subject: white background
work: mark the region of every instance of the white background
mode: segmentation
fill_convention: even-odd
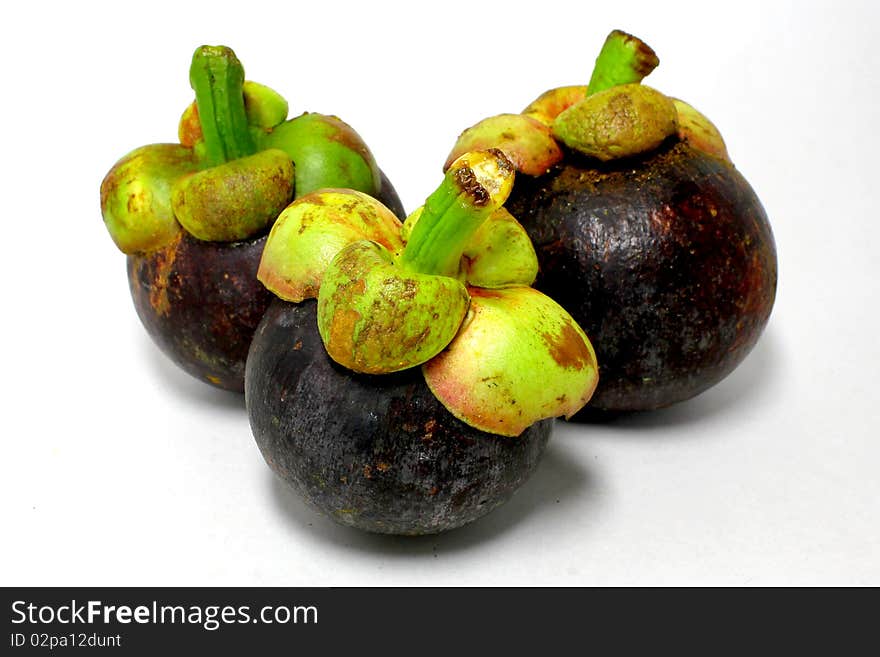
[[[2,147],[2,416],[0,585],[321,585],[880,584],[880,440],[878,436],[878,210],[880,14],[874,2],[605,3],[471,2],[383,4],[377,2],[195,3],[5,3],[0,20]],[[459,131],[486,115],[520,110],[547,87],[585,82],[605,34],[614,27],[639,35],[655,48],[663,63],[647,82],[700,108],[722,129],[734,161],[758,192],[772,221],[779,253],[779,291],[768,331],[742,366],[722,384],[687,404],[605,426],[559,424],[540,469],[509,504],[469,527],[442,536],[411,539],[373,536],[342,528],[308,510],[272,477],[254,444],[240,397],[207,387],[177,370],[152,345],[136,318],[127,289],[123,256],[113,247],[100,218],[98,188],[104,173],[129,149],[152,142],[175,141],[177,117],[191,98],[187,75],[192,50],[204,42],[234,47],[251,78],[272,85],[290,99],[292,115],[308,110],[339,114],[363,135],[411,211],[437,185],[443,162]]]

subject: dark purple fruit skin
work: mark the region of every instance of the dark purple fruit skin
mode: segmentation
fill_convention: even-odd
[[[538,422],[517,438],[499,437],[476,430],[453,417],[430,392],[418,368],[383,376],[357,375],[337,365],[327,355],[317,330],[315,300],[296,305],[276,299],[269,308],[255,334],[247,363],[246,399],[252,432],[269,467],[312,506],[340,523],[372,532],[412,535],[437,533],[455,528],[479,518],[506,501],[533,471],[549,439],[552,420]]]
[[[245,362],[252,335],[273,296],[257,279],[256,274],[267,236],[232,244],[200,241],[182,232],[180,238],[170,245],[150,254],[128,256],[128,270],[130,290],[138,316],[154,341],[166,355],[192,376],[224,389],[243,393]]]
[[[407,215],[402,203],[395,189],[387,177],[384,172],[380,171],[381,182],[379,191],[375,198],[381,202],[396,216],[403,222]]]
[[[753,348],[767,323],[775,299],[777,262],[774,238],[764,210],[751,187],[730,163],[692,148],[685,143],[672,141],[645,157],[603,163],[567,151],[563,161],[542,177],[518,176],[506,208],[524,225],[535,245],[541,269],[535,286],[559,302],[581,324],[596,349],[600,374],[598,388],[588,407],[612,411],[648,410],[668,406],[701,393],[727,376]]]
[[[201,242],[182,231],[180,239],[155,252],[128,256],[127,265],[130,290],[138,316],[149,334],[162,351],[187,373],[214,386],[240,393],[244,392],[245,363],[253,333],[274,296],[257,280],[256,276],[267,235],[236,243]],[[400,219],[405,219],[405,212],[397,193],[383,172],[379,198]]]

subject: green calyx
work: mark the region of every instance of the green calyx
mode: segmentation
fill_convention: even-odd
[[[653,50],[640,39],[616,29],[609,34],[597,58],[585,97],[560,110],[553,120],[552,129],[555,136],[567,146],[584,154],[605,161],[636,155],[656,148],[677,130],[677,115],[672,101],[658,91],[640,85],[642,79],[652,72],[660,62]]]
[[[250,126],[267,130],[273,128],[286,120],[289,110],[289,105],[286,99],[277,92],[269,87],[253,81],[245,80],[242,89],[247,121]]]
[[[153,144],[136,149],[117,162],[102,181],[100,191],[101,212],[107,229],[118,248],[125,253],[130,254],[158,249],[172,241],[182,229],[175,218],[171,201],[172,189],[176,180],[182,176],[196,171],[201,167],[193,151],[178,144]]]
[[[406,270],[395,264],[393,254],[383,247],[371,241],[358,241],[345,248],[337,255],[324,275],[318,299],[318,329],[328,353],[335,361],[357,372],[373,374],[390,373],[418,365],[433,357],[453,339],[468,308],[469,298],[465,288],[457,279]]]
[[[497,435],[515,436],[540,419],[573,414],[588,401],[597,381],[595,356],[586,336],[562,308],[529,286],[537,272],[537,256],[523,228],[502,206],[512,187],[514,174],[511,162],[499,150],[466,153],[450,166],[440,186],[403,225],[375,199],[351,190],[322,190],[297,199],[279,217],[268,237],[258,277],[281,297],[295,302],[318,295],[318,329],[328,354],[341,365],[360,373],[384,374],[420,365],[428,384],[450,412],[472,426]],[[459,373],[468,385],[455,385]]]
[[[470,425],[487,432],[508,436],[517,436],[532,424],[544,418],[573,415],[588,402],[598,382],[598,367],[594,350],[584,332],[564,309],[548,297],[529,287],[514,287],[501,290],[469,289],[471,302],[467,317],[454,340],[445,350],[422,366],[426,382],[434,394],[452,414]]]
[[[703,114],[687,103],[678,99],[672,98],[678,118],[678,137],[695,148],[729,162],[730,160],[724,140],[716,126]]]
[[[393,253],[402,250],[401,223],[391,211],[373,197],[350,189],[327,189],[300,197],[279,215],[272,228],[264,248],[257,275],[258,279],[279,298],[295,302],[317,297],[324,273],[337,253],[348,245],[361,240],[370,240],[381,245]]]
[[[553,137],[550,128],[535,117],[518,114],[501,114],[483,120],[463,132],[459,137],[444,166],[444,172],[456,160],[465,153],[482,149],[495,148],[502,150],[515,166],[517,172],[535,176],[543,174],[564,156]]]
[[[695,148],[724,159],[729,159],[721,135],[707,118],[685,103],[665,96],[656,90],[641,86],[641,81],[660,64],[655,52],[639,38],[615,29],[607,37],[596,60],[588,85],[558,87],[544,92],[519,114],[503,114],[487,118],[467,129],[460,135],[447,160],[447,164],[460,154],[472,148],[499,148],[513,161],[518,172],[534,176],[542,175],[564,158],[560,144],[585,155],[605,161],[634,156],[654,150],[670,137],[675,135]]]
[[[657,148],[665,139],[677,132],[677,115],[675,107],[670,99],[654,89],[638,84],[626,84],[593,94],[559,114],[554,121],[554,133],[569,147],[589,156],[605,161],[631,156]]]
[[[177,220],[190,234],[198,239],[212,241],[238,241],[265,230],[292,199],[294,183],[294,166],[284,152],[270,149],[178,178],[172,189],[172,207]]]
[[[378,193],[381,183],[380,173],[374,158],[366,144],[352,128],[337,117],[314,113],[307,113],[278,125],[260,137],[261,148],[276,148],[285,151],[297,166],[296,195],[300,197],[322,188],[347,188],[373,195]]]
[[[317,114],[305,114],[287,122],[288,103],[279,93],[264,85],[244,79],[244,69],[233,51],[226,46],[202,46],[195,51],[190,68],[190,82],[197,99],[185,109],[177,127],[180,144],[149,145],[131,152],[111,169],[100,186],[102,215],[113,240],[127,254],[150,252],[168,244],[184,230],[199,240],[229,242],[251,238],[265,231],[291,200],[321,188],[349,188],[373,195],[379,192],[382,177],[372,155],[360,136],[339,118]]]
[[[504,203],[512,188],[514,167],[500,151],[467,153],[451,166],[438,189],[427,199],[419,220],[409,234],[406,245],[398,256],[372,242],[355,242],[339,252],[324,273],[318,297],[318,327],[328,353],[337,362],[355,371],[374,374],[393,372],[423,363],[447,346],[455,335],[468,307],[468,293],[459,278],[463,253],[474,232]]]

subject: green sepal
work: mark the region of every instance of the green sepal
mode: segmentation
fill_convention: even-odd
[[[560,113],[554,121],[554,134],[569,147],[589,156],[605,161],[634,155],[655,149],[667,138],[677,132],[677,112],[670,98],[651,88],[640,84],[624,84],[591,95]]]
[[[102,181],[100,192],[101,209],[103,218],[109,233],[119,249],[128,254],[155,250],[173,241],[181,229],[174,216],[171,199],[174,182],[182,176],[198,170],[201,165],[193,150],[177,144],[153,144],[136,149],[125,156],[114,165]]]
[[[328,354],[338,363],[356,372],[374,374],[389,373],[419,365],[436,355],[453,339],[468,308],[469,298],[465,287],[457,280],[447,277],[407,271],[395,265],[393,254],[375,242],[359,241],[341,250],[324,273],[318,298],[318,328]]]
[[[226,242],[243,240],[264,231],[293,198],[294,166],[283,151],[272,149],[230,161],[220,165],[181,177],[175,182],[172,193],[172,205],[176,218],[190,234],[200,240]]]
[[[287,118],[289,107],[287,100],[276,91],[265,85],[245,79],[242,90],[248,125],[266,129],[272,128],[280,124]]]
[[[519,286],[530,286],[536,279],[539,265],[537,256],[531,240],[522,225],[504,208],[499,208],[474,234],[463,252],[463,270],[468,284],[480,288],[495,289]]]
[[[458,138],[444,165],[444,171],[448,169],[454,161],[466,153],[494,148],[500,149],[513,163],[516,171],[529,175],[537,176],[542,174],[564,157],[547,126],[534,118],[520,114],[502,114],[484,119],[463,132]]]
[[[534,423],[542,419],[561,416],[569,417],[582,408],[591,397],[598,381],[598,368],[593,348],[583,331],[565,310],[550,298],[529,287],[516,287],[502,290],[469,289],[471,300],[470,309],[457,335],[445,350],[422,366],[426,382],[434,394],[452,414],[467,424],[483,431],[506,436],[517,436]]]
[[[678,124],[678,137],[683,141],[689,143],[692,147],[730,162],[730,158],[723,138],[717,127],[704,115],[689,104],[676,98],[671,98],[677,112]]]
[[[400,236],[401,223],[391,211],[371,196],[349,189],[330,189],[300,197],[280,214],[272,228],[263,251],[257,277],[267,288],[282,299],[295,302],[317,297],[324,272],[338,252],[351,243],[366,239],[376,241],[394,253],[404,248]]]
[[[471,236],[462,253],[459,278],[471,286],[493,289],[518,286],[530,286],[534,281],[538,272],[538,259],[532,243],[525,229],[504,207],[494,211],[482,225]],[[408,216],[401,230],[401,237],[407,242],[410,233],[422,214],[422,206]]]
[[[336,117],[313,113],[307,113],[278,125],[260,139],[260,148],[277,148],[286,152],[296,165],[297,170],[296,193],[297,198],[322,188],[349,188],[375,196],[380,189],[381,179],[378,166],[365,143],[351,127]]]
[[[588,90],[587,85],[577,85],[553,88],[543,93],[523,110],[522,114],[534,119],[551,128],[556,117],[567,108],[582,100],[587,96]]]

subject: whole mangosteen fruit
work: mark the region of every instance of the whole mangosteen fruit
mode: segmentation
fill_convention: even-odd
[[[395,191],[356,132],[336,117],[309,113],[287,121],[288,102],[270,88],[244,79],[243,67],[230,48],[203,46],[195,51],[189,77],[197,99],[185,110],[178,127],[180,144],[153,144],[136,149],[114,165],[101,184],[101,205],[104,221],[117,246],[126,254],[129,285],[138,316],[159,348],[188,373],[213,385],[238,392],[244,391],[244,367],[251,336],[273,296],[255,279],[267,234],[276,217],[293,199],[325,186],[348,186],[382,198],[402,218],[403,210]]]
[[[616,30],[605,41],[589,85],[550,89],[521,113],[490,117],[462,133],[448,160],[473,147],[499,147],[511,157],[520,173],[507,205],[533,239],[541,267],[535,286],[563,305],[592,338],[601,368],[601,380],[589,407],[606,411],[633,411],[660,408],[691,398],[722,380],[743,360],[757,342],[769,318],[775,297],[777,266],[775,244],[767,216],[755,192],[731,162],[718,129],[693,107],[639,83],[659,63],[653,50],[636,38]]]
[[[549,438],[553,416],[575,414],[588,400],[597,382],[595,354],[585,334],[558,304],[529,286],[537,271],[537,257],[522,227],[502,206],[514,182],[511,162],[498,150],[466,154],[450,167],[441,186],[401,225],[392,212],[370,197],[347,190],[326,190],[298,199],[277,218],[264,251],[259,277],[280,298],[272,303],[256,331],[247,361],[246,402],[255,439],[268,465],[311,506],[343,524],[373,532],[414,535],[442,532],[469,523],[505,502],[532,473]]]

